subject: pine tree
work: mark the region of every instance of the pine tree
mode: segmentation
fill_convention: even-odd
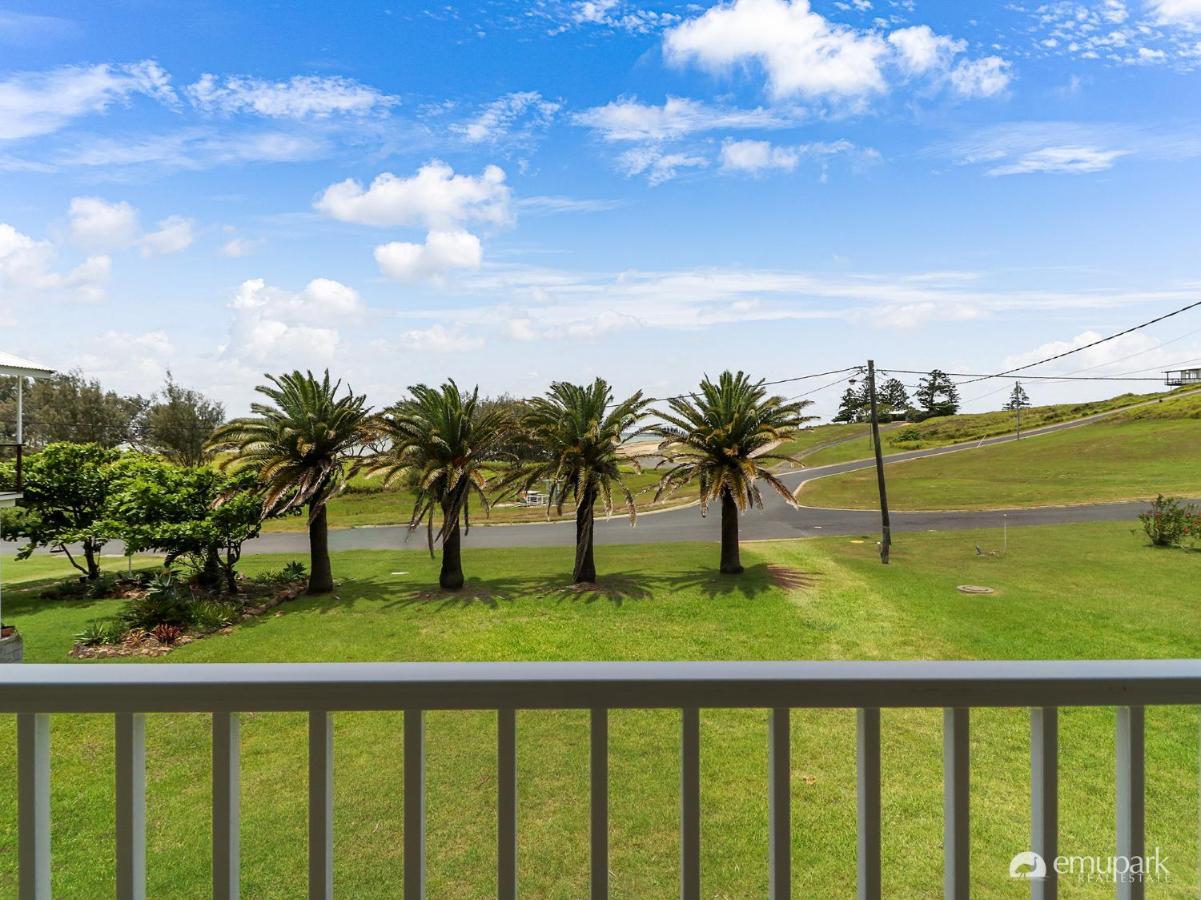
[[[910,404],[910,400],[904,384],[896,378],[891,378],[883,384],[878,397],[881,414],[881,418],[885,421],[891,421],[905,416]]]
[[[960,398],[956,386],[946,374],[940,370],[935,369],[919,383],[915,398],[926,416],[945,416],[957,414],[959,408]]]
[[[1020,382],[1015,382],[1014,387],[1004,409],[1010,411],[1016,411],[1030,407],[1031,405],[1028,395],[1022,386]]]

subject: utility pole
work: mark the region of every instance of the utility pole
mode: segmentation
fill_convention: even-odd
[[[874,447],[882,522],[881,559],[882,564],[889,565],[891,530],[886,488],[882,449],[879,430],[878,409],[874,361],[868,359],[867,370],[871,419],[871,430]]]
[[[1021,424],[1022,406],[1020,400],[1017,405],[1016,414],[1016,422],[1017,430],[1016,439],[1020,441],[1021,435]],[[1020,381],[1015,382],[1019,391],[1021,390],[1021,385]]]

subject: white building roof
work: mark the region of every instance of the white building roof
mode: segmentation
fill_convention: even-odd
[[[24,358],[0,350],[0,375],[13,376],[20,376],[36,378],[45,378],[54,374],[54,370]]]

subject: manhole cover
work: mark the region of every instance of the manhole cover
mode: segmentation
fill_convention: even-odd
[[[995,593],[995,590],[987,586],[973,585],[961,585],[956,588],[960,593],[976,595],[991,594]]]

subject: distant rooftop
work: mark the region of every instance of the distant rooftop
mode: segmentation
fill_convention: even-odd
[[[40,364],[4,351],[0,349],[0,375],[34,377],[32,378],[48,377],[53,374],[54,370]]]

